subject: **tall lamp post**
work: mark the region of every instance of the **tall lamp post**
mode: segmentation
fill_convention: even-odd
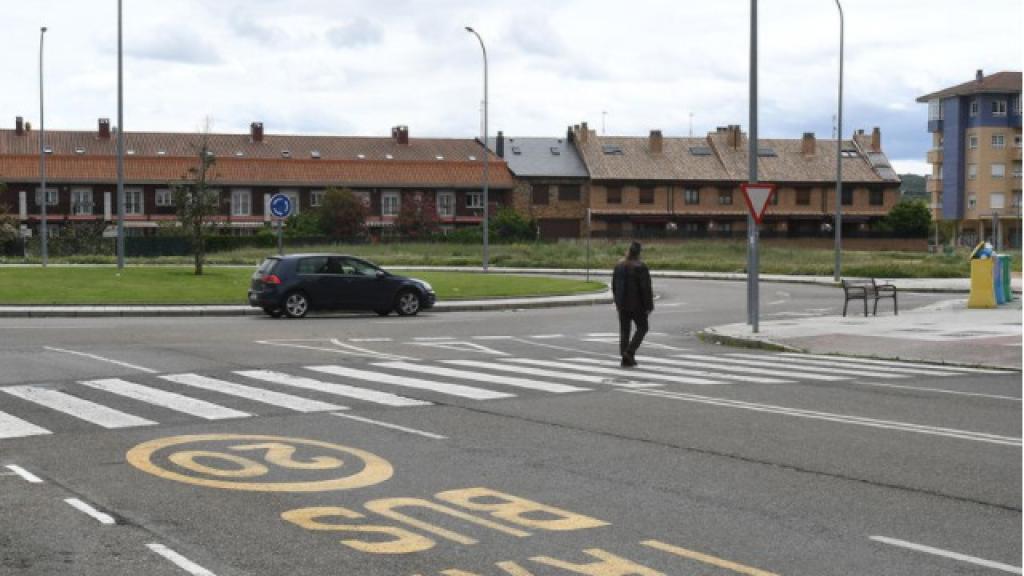
[[[842,124],[843,72],[843,49],[844,43],[843,39],[844,31],[843,13],[840,0],[836,0],[836,4],[839,11],[840,23],[839,83],[838,94],[837,148],[836,153],[836,189],[834,233],[835,254],[834,275],[834,281],[839,283],[841,276],[841,253],[842,231]]]
[[[40,31],[39,54],[39,76],[40,116],[40,134],[39,138],[40,152],[40,167],[42,200],[41,207],[41,226],[40,230],[41,240],[41,263],[44,268],[48,263],[48,252],[47,205],[48,197],[46,187],[45,154],[44,88],[43,73],[44,39],[47,27],[41,27]]]
[[[124,228],[125,206],[124,175],[124,137],[123,114],[123,57],[122,34],[122,1],[118,0],[118,107],[117,130],[117,189],[116,193],[117,209],[117,239],[116,243],[117,259],[117,267],[119,271],[124,268],[125,248],[125,233]]]
[[[482,38],[472,27],[466,26],[464,30],[475,35],[479,42],[483,53],[484,73],[484,96],[483,113],[484,117],[483,128],[483,144],[484,148],[483,157],[483,257],[482,262],[484,271],[487,271],[489,259],[488,253],[489,231],[489,210],[488,171],[489,163],[488,140],[488,70],[486,49]]]

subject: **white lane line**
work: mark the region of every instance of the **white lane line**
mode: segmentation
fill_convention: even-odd
[[[8,469],[29,483],[43,483],[42,479],[23,468],[17,465],[10,464],[5,466]]]
[[[544,334],[542,335],[533,335],[528,337],[535,339],[555,339],[564,338],[564,334]]]
[[[660,390],[621,390],[631,393],[666,399],[671,399],[732,408],[744,409],[753,411],[871,427],[962,439],[994,444],[1021,447],[1022,439],[985,433],[915,424],[905,422],[882,420],[856,416],[806,410],[773,405],[753,403],[727,399],[703,396],[685,393]]]
[[[635,368],[631,370],[642,373],[648,371],[689,376],[715,378],[746,382],[767,384],[793,383],[793,380],[787,380],[757,376],[748,376],[715,372],[677,368],[664,365],[650,365],[645,362],[646,358],[641,358],[641,362],[645,365],[641,368]],[[610,366],[614,366],[619,363],[612,361],[605,361],[594,358],[570,358],[571,361]]]
[[[952,376],[958,374],[943,369],[937,366],[933,368],[915,368],[910,365],[905,367],[870,365],[865,365],[849,362],[839,356],[833,359],[809,358],[801,354],[787,353],[781,353],[780,356],[784,356],[787,362],[819,366],[832,366],[853,369],[862,369],[866,368],[876,372],[938,376]],[[751,354],[730,354],[730,356],[753,358],[764,357]]]
[[[30,423],[26,421],[0,411],[0,439],[24,437],[31,436],[51,434],[49,430]]]
[[[179,384],[247,399],[304,413],[338,410],[345,410],[346,407],[255,387],[243,385],[190,373],[160,376],[160,378]]]
[[[454,340],[454,337],[414,337],[413,340],[416,341],[437,341]]]
[[[236,371],[235,373],[245,377],[281,385],[366,401],[372,403],[399,407],[429,405],[430,403],[385,392],[339,384],[325,382],[311,378],[301,377],[279,372],[264,370]]]
[[[445,436],[393,424],[370,419],[349,414],[337,413],[332,413],[332,415],[357,421],[397,430],[429,438],[441,440],[448,439]]]
[[[140,401],[146,403],[207,420],[215,420],[250,417],[251,414],[175,393],[140,385],[120,379],[113,378],[84,381],[78,382],[85,386]]]
[[[47,350],[70,354],[88,358],[113,364],[147,373],[156,373],[159,371],[121,361],[92,354],[71,350],[47,346],[43,347]]]
[[[380,353],[367,349],[343,343],[337,339],[330,339],[326,341],[335,346],[333,349],[325,346],[318,346],[296,343],[299,342],[322,342],[325,340],[258,340],[254,343],[282,347],[287,347],[333,353],[338,354],[347,354],[352,356],[391,360],[414,360],[416,359],[402,356]]]
[[[99,511],[93,507],[79,499],[75,498],[69,498],[64,500],[68,504],[79,511],[84,513],[105,525],[112,525],[116,524],[114,518],[107,514]]]
[[[832,381],[851,380],[850,376],[833,376],[809,373],[796,374],[791,371],[773,370],[764,368],[747,366],[739,366],[724,364],[718,364],[708,361],[712,357],[694,356],[689,356],[703,360],[692,360],[674,359],[646,357],[641,358],[645,363],[649,363],[700,368],[709,368],[718,371],[754,374],[769,376],[776,376],[784,378],[794,378],[823,381]]]
[[[420,379],[397,376],[381,372],[359,370],[336,365],[326,365],[324,366],[306,366],[306,368],[318,372],[379,383],[432,391],[439,393],[478,400],[488,400],[514,397],[515,395],[478,388]]]
[[[147,548],[158,554],[193,576],[217,576],[213,573],[171,549],[161,544],[155,543],[147,544]]]
[[[512,336],[504,336],[497,335],[493,336],[473,336],[472,339],[475,340],[511,340],[515,338]]]
[[[444,360],[443,363],[469,367],[481,368],[527,375],[549,377],[558,379],[597,384],[622,384],[614,379],[592,374],[580,374],[515,365],[505,365],[487,362],[470,360]],[[645,383],[644,387],[652,386]]]
[[[15,386],[1,389],[6,393],[88,422],[110,429],[152,425],[158,423],[129,414],[58,391],[34,386]]]
[[[700,378],[677,376],[671,376],[662,374],[646,373],[625,368],[615,368],[573,363],[565,361],[555,361],[515,358],[506,360],[511,362],[594,373],[613,374],[621,378],[634,379],[644,381],[654,381],[704,385],[721,384],[723,381]],[[622,387],[638,387],[623,384]]]
[[[756,359],[748,359],[735,357],[731,354],[713,356],[715,361],[730,364],[737,364],[751,366],[760,366],[790,370],[793,377],[805,372],[855,376],[856,377],[871,377],[889,379],[899,379],[908,377],[904,375],[868,371],[864,369],[856,368],[845,369],[821,366],[812,366],[783,361],[772,355],[755,355]],[[674,357],[693,359],[706,358],[701,356],[693,355],[675,355]]]
[[[954,390],[898,385],[887,384],[867,382],[853,382],[853,384],[867,386],[922,391],[949,394],[972,397],[980,397],[993,399],[1008,400],[1020,402],[1022,399],[1017,397],[978,393],[965,392]]]
[[[603,332],[605,333],[587,333],[585,337],[596,338],[601,338],[610,337],[619,338],[619,333]]]
[[[390,338],[351,338],[347,340],[350,342],[361,343],[384,342],[389,342],[394,341]]]
[[[460,370],[435,366],[421,365],[402,362],[390,362],[386,363],[373,363],[378,367],[409,371],[434,376],[442,376],[452,378],[478,381],[488,383],[499,384],[527,389],[538,390],[557,394],[575,392],[586,391],[591,389],[567,385],[528,379]]]
[[[821,354],[797,354],[803,357],[830,360],[839,360],[847,363],[871,365],[905,367],[928,367],[928,364],[886,360],[848,357],[839,357]],[[945,365],[933,365],[936,369],[944,371],[989,374],[1013,374],[1013,371],[1006,370],[986,369]],[[792,353],[784,353],[781,355],[794,354]]]
[[[1016,566],[988,560],[942,549],[883,536],[869,536],[870,540],[894,546],[934,555],[1001,571],[1012,574],[1022,574],[1022,568]]]

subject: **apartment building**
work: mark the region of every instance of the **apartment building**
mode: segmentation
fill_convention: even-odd
[[[936,220],[954,222],[958,241],[972,245],[980,240],[997,239],[1000,246],[1020,248],[1021,242],[1021,201],[1022,179],[1021,106],[1022,72],[1001,72],[987,76],[979,69],[974,80],[919,97],[916,102],[928,104],[928,130],[932,135],[932,147],[926,155],[933,169],[926,182]]]
[[[290,195],[298,213],[317,207],[328,187],[349,187],[362,198],[369,211],[367,223],[374,234],[388,235],[403,203],[415,196],[435,204],[443,229],[480,224],[483,212],[482,177],[484,147],[475,139],[410,138],[408,126],[395,126],[390,137],[291,136],[265,133],[263,123],[253,122],[249,134],[208,134],[207,146],[217,159],[211,171],[212,184],[221,196],[222,212],[214,219],[222,234],[248,235],[270,223],[269,198],[276,193]],[[108,119],[99,119],[96,131],[47,131],[45,135],[47,220],[49,234],[60,234],[62,228],[75,222],[87,221],[112,223],[116,217],[116,137]],[[147,235],[176,222],[172,188],[196,165],[202,137],[198,134],[126,132],[125,139],[125,225],[128,235]],[[19,117],[13,130],[0,130],[0,180],[8,187],[0,202],[18,217],[24,230],[35,233],[41,220],[43,194],[40,187],[39,134]],[[510,204],[514,180],[503,160],[491,154],[489,170],[489,198],[492,210]]]
[[[694,235],[732,235],[746,230],[748,212],[739,186],[748,180],[748,139],[738,125],[722,127],[704,137],[670,138],[653,129],[647,137],[601,137],[584,123],[574,127],[574,140],[590,176],[589,195],[595,236],[643,235],[675,230]],[[805,133],[801,139],[758,139],[758,180],[776,184],[778,190],[766,212],[762,230],[781,236],[810,236],[831,229],[835,207],[836,141],[817,139],[813,133]],[[843,228],[846,235],[867,230],[899,201],[899,179],[881,149],[881,131],[877,127],[870,135],[858,130],[853,139],[842,141],[843,181]]]

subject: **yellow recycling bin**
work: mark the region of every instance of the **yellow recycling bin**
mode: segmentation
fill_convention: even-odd
[[[970,308],[995,308],[997,305],[996,301],[993,281],[994,263],[993,259],[975,259],[971,260],[970,293],[967,306]]]

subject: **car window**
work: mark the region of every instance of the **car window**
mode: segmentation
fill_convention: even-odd
[[[332,274],[352,274],[351,270],[344,266],[344,259],[337,257],[329,257],[326,263],[323,273]]]
[[[326,273],[326,269],[328,259],[325,255],[324,257],[312,257],[300,259],[297,265],[297,274],[313,274]]]
[[[346,273],[350,273],[363,276],[375,276],[379,268],[361,260],[351,259],[344,259],[345,263],[344,266],[346,270]]]
[[[258,269],[259,274],[268,274],[272,273],[274,269],[280,260],[277,258],[266,258],[261,264]]]

